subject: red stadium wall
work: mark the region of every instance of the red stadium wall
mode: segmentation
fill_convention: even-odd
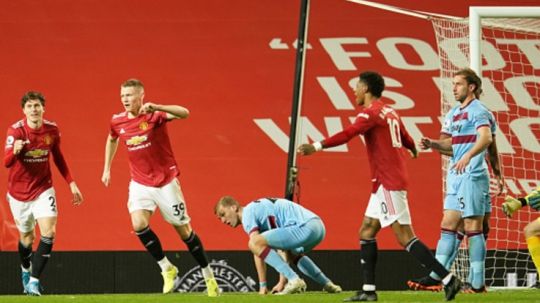
[[[85,198],[85,204],[79,207],[71,207],[68,187],[54,168],[54,183],[57,190],[60,211],[55,249],[70,251],[97,250],[141,250],[139,240],[132,234],[126,203],[129,177],[126,153],[122,145],[113,164],[112,186],[106,189],[101,183],[105,140],[111,115],[121,111],[119,84],[128,78],[137,77],[145,83],[147,101],[182,104],[191,111],[190,119],[169,123],[169,131],[181,174],[180,178],[194,227],[209,250],[245,250],[247,238],[241,230],[230,230],[214,217],[213,206],[222,194],[232,195],[245,202],[264,196],[283,196],[295,53],[293,45],[297,32],[299,1],[286,0],[258,1],[88,1],[13,1],[5,4],[0,12],[0,59],[1,103],[0,120],[4,129],[22,117],[19,101],[25,90],[41,90],[47,98],[46,118],[57,122],[62,132],[64,152],[71,170]],[[413,136],[439,136],[439,92],[435,82],[439,74],[433,31],[430,22],[337,0],[313,0],[311,9],[303,107],[304,137],[312,139],[334,133],[349,123],[355,112],[351,85],[360,71],[373,68],[388,77],[386,101],[398,108]],[[363,143],[358,138],[341,149],[299,159],[302,204],[321,215],[327,227],[327,236],[318,249],[357,249],[357,232],[370,191],[369,169]],[[416,232],[431,248],[435,247],[441,215],[441,187],[440,156],[428,151],[410,163],[410,204]],[[386,0],[388,4],[405,5],[409,8],[460,16],[468,15],[468,5],[501,5],[501,1],[428,1],[404,3],[396,0]],[[0,250],[16,250],[17,233],[5,199],[0,205]],[[159,218],[153,218],[152,226],[160,236],[165,250],[185,249],[171,228]],[[390,231],[382,231],[379,244],[382,249],[399,249]],[[507,1],[504,5],[537,5],[536,1]],[[0,178],[5,184],[7,169],[0,169]]]

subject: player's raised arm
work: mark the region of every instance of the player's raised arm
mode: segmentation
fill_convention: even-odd
[[[105,159],[102,177],[101,179],[103,184],[109,187],[111,175],[110,177],[110,171],[113,159],[117,150],[118,144],[118,138],[113,138],[109,133],[109,135],[106,142],[105,153]]]
[[[344,130],[332,136],[320,141],[316,142],[312,144],[304,144],[300,145],[297,149],[297,153],[304,155],[310,155],[325,148],[328,148],[338,146],[344,144],[348,142],[353,138],[373,127],[374,123],[368,114],[358,115],[358,116],[354,123],[345,128]]]
[[[301,144],[297,149],[297,153],[301,154],[302,155],[310,155],[314,153],[323,149],[322,143],[320,142],[316,142],[312,144]]]
[[[189,110],[187,108],[177,105],[165,105],[157,104],[150,102],[145,102],[142,106],[139,113],[150,113],[156,111],[161,111],[166,113],[169,120],[174,119],[184,119],[188,118],[189,114]]]

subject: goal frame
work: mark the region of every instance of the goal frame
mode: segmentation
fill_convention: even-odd
[[[528,6],[515,7],[510,6],[506,7],[507,6],[471,6],[469,9],[469,52],[470,68],[474,70],[479,75],[481,75],[482,56],[481,49],[482,33],[481,18],[540,18],[540,7]]]

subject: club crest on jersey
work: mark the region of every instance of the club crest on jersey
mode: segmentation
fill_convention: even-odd
[[[27,151],[25,154],[25,156],[35,158],[39,158],[48,155],[48,150],[39,149],[35,149],[33,150]]]
[[[144,130],[148,129],[148,122],[144,121],[139,124],[139,128],[142,130]]]
[[[43,142],[47,145],[51,145],[53,141],[53,138],[49,135],[45,135],[43,138]]]
[[[132,137],[126,141],[126,144],[129,146],[139,145],[140,144],[146,141],[147,141],[148,137],[145,135],[141,136],[136,136]]]

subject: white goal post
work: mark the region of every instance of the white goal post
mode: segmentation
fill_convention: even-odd
[[[477,7],[473,6],[469,8],[469,31],[470,53],[470,68],[479,74],[481,74],[481,52],[482,30],[481,18],[540,18],[540,7]]]
[[[493,83],[508,106],[506,110],[493,111],[499,124],[503,129],[519,119],[524,107],[513,107],[509,105],[518,102],[512,91],[523,89],[531,99],[530,115],[524,114],[530,119],[540,108],[538,104],[540,100],[540,79],[538,70],[540,66],[535,66],[533,56],[538,58],[540,43],[540,7],[509,7],[505,6],[479,7],[469,7],[469,52],[470,68]],[[492,233],[495,237],[490,244],[495,244],[492,254],[488,254],[486,265],[486,282],[492,286],[512,288],[517,287],[529,287],[537,283],[537,273],[526,250],[525,239],[523,235],[523,229],[526,224],[536,218],[535,214],[528,209],[512,220],[506,218],[498,211],[494,209],[491,217]],[[532,161],[520,160],[528,156],[519,151],[513,154],[502,154],[503,176],[514,179],[523,172],[532,180],[536,179],[536,186],[540,178],[539,173],[534,171],[534,161],[540,161],[538,154],[533,157]],[[482,48],[484,44],[492,46],[507,62],[506,66],[498,69],[483,70],[483,59],[485,55]],[[529,51],[536,49],[537,54],[533,55],[529,54],[519,55],[523,50],[518,44],[518,51],[504,44],[518,39],[527,40],[531,42]],[[467,272],[468,257],[465,245],[456,261],[456,270]],[[514,195],[518,195],[519,190],[516,185],[508,191]],[[508,85],[509,81],[520,78],[528,80]],[[506,137],[510,140],[515,138],[508,127]],[[521,185],[523,189],[522,194],[531,189]],[[533,170],[527,171],[527,166],[531,166]]]

